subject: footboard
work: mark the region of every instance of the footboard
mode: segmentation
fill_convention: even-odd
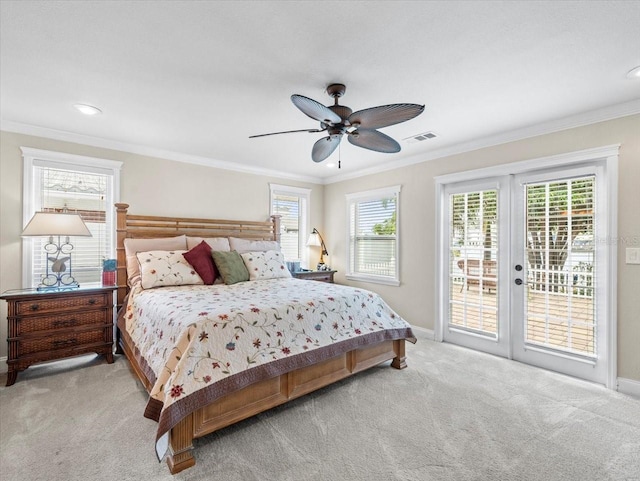
[[[208,434],[328,385],[386,361],[393,360],[391,364],[394,368],[401,369],[406,368],[405,339],[386,341],[373,345],[353,350],[320,363],[293,371],[259,382],[221,398],[211,404],[201,408],[185,418],[170,431],[170,448],[167,461],[171,473],[175,474],[194,465],[195,461],[192,452],[194,439]]]

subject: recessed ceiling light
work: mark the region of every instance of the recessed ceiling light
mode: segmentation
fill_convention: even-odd
[[[77,110],[86,115],[92,116],[95,115],[102,113],[102,112],[99,108],[86,104],[81,104],[77,103],[79,104],[74,104],[74,106]]]
[[[636,80],[640,80],[640,66],[637,66],[631,70],[626,74],[627,78]]]

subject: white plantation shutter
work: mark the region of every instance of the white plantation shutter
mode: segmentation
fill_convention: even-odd
[[[349,231],[349,271],[347,276],[351,278],[398,285],[399,283],[398,241],[399,201],[400,186],[395,187],[347,195]]]
[[[30,149],[23,149],[25,161],[24,217],[27,222],[35,212],[61,212],[65,211],[80,214],[92,236],[88,237],[70,237],[70,242],[73,246],[71,268],[73,277],[81,284],[101,282],[103,259],[115,258],[115,226],[114,205],[118,188],[120,162],[116,162],[61,154],[56,152],[37,151]],[[47,237],[25,238],[24,274],[23,285],[27,287],[37,286],[46,270],[47,261],[44,246],[49,241]],[[58,240],[56,235],[54,242]]]
[[[310,190],[292,187],[271,184],[271,215],[281,215],[280,223],[281,229],[280,243],[282,251],[287,261],[296,261],[305,260],[306,257],[304,247],[308,233],[307,223],[309,203],[309,198]]]

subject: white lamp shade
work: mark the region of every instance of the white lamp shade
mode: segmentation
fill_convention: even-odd
[[[321,243],[320,239],[319,234],[315,233],[311,233],[309,237],[306,245],[308,246],[321,247]]]
[[[22,236],[50,236],[54,235],[71,236],[92,236],[92,235],[79,214],[70,213],[36,212],[29,222],[22,233]]]

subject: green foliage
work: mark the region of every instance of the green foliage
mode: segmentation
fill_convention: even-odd
[[[394,211],[391,216],[391,217],[385,220],[381,223],[375,224],[372,229],[376,235],[395,235],[396,231],[396,211]]]
[[[593,176],[579,179],[565,180],[549,183],[534,184],[526,186],[527,221],[527,243],[530,265],[544,265],[543,257],[548,251],[549,257],[547,261],[550,266],[563,266],[567,258],[569,247],[579,234],[593,234],[594,182]],[[451,197],[452,228],[460,245],[464,245],[466,236],[469,230],[480,230],[483,235],[485,249],[491,248],[492,233],[497,223],[497,190],[457,194]]]
[[[373,233],[377,235],[395,235],[396,233],[397,213],[395,200],[396,199],[392,198],[381,199],[381,204],[384,209],[388,209],[391,203],[394,210],[391,216],[380,223],[375,224],[372,228]]]

